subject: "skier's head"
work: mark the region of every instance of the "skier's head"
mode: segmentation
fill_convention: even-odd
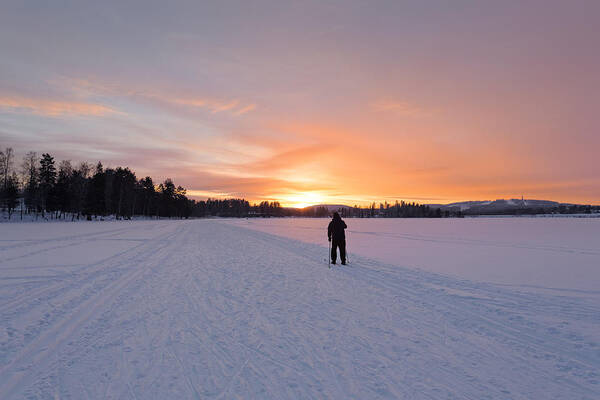
[[[333,218],[334,220],[338,220],[341,219],[339,214],[338,212],[334,212],[333,214]]]

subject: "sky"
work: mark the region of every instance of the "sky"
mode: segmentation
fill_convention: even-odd
[[[0,147],[13,147],[19,157],[29,151],[49,152],[58,159],[94,162],[101,160],[105,166],[129,166],[140,178],[149,174],[157,181],[170,177],[194,198],[243,197],[251,201],[276,200],[288,206],[328,203],[357,204],[401,200],[435,203],[521,197],[600,205],[600,133],[597,113],[600,109],[600,5],[599,1],[352,1],[66,1],[23,1],[3,1],[0,16]]]

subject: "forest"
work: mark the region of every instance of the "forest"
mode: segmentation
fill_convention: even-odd
[[[111,216],[117,219],[130,219],[135,216],[151,218],[228,217],[329,217],[333,211],[324,206],[308,207],[302,209],[282,207],[278,201],[263,201],[257,204],[250,204],[246,199],[215,199],[197,200],[188,198],[184,187],[175,184],[171,178],[157,183],[149,176],[138,179],[134,171],[127,167],[108,168],[98,161],[95,165],[83,161],[75,165],[69,160],[58,161],[51,155],[45,152],[39,156],[35,151],[25,154],[17,168],[13,148],[7,148],[0,152],[0,206],[10,220],[17,211],[19,219],[25,215],[43,219],[96,220]],[[433,209],[426,205],[396,201],[395,204],[381,204],[377,207],[375,202],[367,207],[339,207],[342,217],[371,218],[375,217],[398,218],[424,217],[433,218],[460,216],[455,213]]]

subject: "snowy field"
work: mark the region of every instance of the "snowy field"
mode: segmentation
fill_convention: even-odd
[[[326,220],[215,220],[0,224],[0,399],[220,399],[243,398],[272,399],[300,398],[415,399],[600,399],[600,229],[598,220],[501,219],[497,220],[349,220],[350,266],[327,269]]]
[[[566,289],[600,292],[600,219],[594,218],[506,218],[425,219],[348,219],[347,239],[349,252],[382,261],[390,264],[411,267],[470,280],[517,286],[529,289]],[[329,219],[299,219],[233,219],[231,223],[254,229],[303,241],[327,246],[326,230]]]

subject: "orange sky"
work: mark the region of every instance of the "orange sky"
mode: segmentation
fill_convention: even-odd
[[[362,204],[400,199],[430,203],[520,197],[600,204],[600,169],[596,160],[599,143],[597,112],[600,105],[600,57],[597,27],[600,3],[589,1],[560,2],[551,0],[526,2],[385,2],[370,4],[355,1],[298,4],[231,2],[215,4],[78,4],[64,6],[12,4],[0,15],[0,143],[22,154],[28,151],[49,152],[60,158],[130,166],[139,176],[170,177],[196,197],[244,197],[252,201],[275,200],[293,206],[322,203]]]

